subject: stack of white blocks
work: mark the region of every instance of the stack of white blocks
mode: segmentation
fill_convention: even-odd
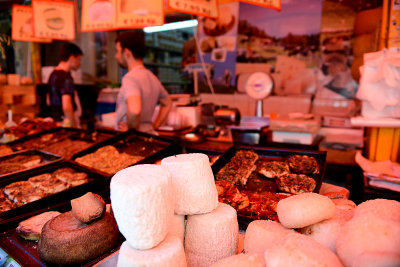
[[[209,266],[219,260],[236,254],[238,238],[238,226],[236,210],[227,204],[218,203],[218,196],[213,175],[207,155],[198,153],[177,155],[162,159],[161,166],[153,165],[137,165],[120,171],[111,180],[111,201],[115,217],[120,230],[126,239],[120,250],[118,260],[118,266]]]

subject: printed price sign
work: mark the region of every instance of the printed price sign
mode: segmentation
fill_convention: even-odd
[[[216,18],[218,15],[218,11],[217,0],[168,0],[168,8],[179,11],[183,13],[186,13],[198,15],[206,17]]]
[[[48,43],[53,40],[46,38],[38,38],[34,37],[33,32],[32,16],[33,17],[32,9],[30,6],[20,5],[13,5],[12,8],[12,39],[18,41],[43,42]]]
[[[82,20],[81,30],[84,32],[95,31],[112,30],[116,28],[117,14],[117,0],[82,0],[82,15],[81,22]]]
[[[148,0],[139,2],[130,0],[117,0],[118,13],[117,18],[117,28],[142,28],[150,26],[159,26],[164,24],[164,13],[163,0]]]
[[[268,8],[275,9],[280,11],[281,9],[281,0],[240,0],[238,1],[243,2],[260,6]]]
[[[74,40],[75,38],[74,4],[74,2],[64,1],[36,0],[32,2],[33,14],[34,36],[41,38],[47,38],[63,40]]]

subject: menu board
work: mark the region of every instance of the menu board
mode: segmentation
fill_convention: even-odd
[[[159,26],[164,24],[164,4],[163,0],[148,0],[139,2],[130,0],[117,0],[117,22],[116,24],[117,28],[143,28],[149,26]]]
[[[48,38],[62,40],[75,40],[75,31],[74,8],[74,2],[64,1],[36,0],[32,2],[33,14],[34,36],[41,38]]]
[[[260,6],[268,8],[275,9],[280,11],[281,9],[281,0],[240,0],[240,2],[243,2]]]
[[[217,0],[167,0],[168,8],[182,12],[207,17],[216,18],[218,15],[218,7]]]
[[[81,29],[83,32],[94,31],[111,30],[116,28],[117,14],[116,12],[117,0],[82,0],[82,17],[81,21],[82,21]]]
[[[13,5],[12,8],[12,39],[18,41],[44,42],[50,42],[53,40],[46,38],[38,38],[34,37],[33,32],[33,26],[32,22],[33,18],[32,8],[30,6],[20,5]]]

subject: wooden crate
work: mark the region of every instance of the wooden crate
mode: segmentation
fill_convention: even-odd
[[[36,87],[33,85],[22,86],[7,85],[3,85],[5,86],[1,86],[2,101],[2,104],[23,105],[35,105],[37,102]]]

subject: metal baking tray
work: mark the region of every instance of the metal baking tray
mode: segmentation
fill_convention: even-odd
[[[324,177],[326,166],[326,151],[306,150],[287,149],[279,148],[265,148],[245,146],[237,147],[233,146],[226,151],[212,166],[213,173],[216,175],[222,167],[228,163],[238,150],[253,150],[257,154],[258,154],[261,160],[270,161],[282,161],[293,155],[305,155],[314,157],[317,160],[320,170],[319,174],[309,175],[316,181],[316,185],[314,192],[319,192]],[[261,174],[256,174],[256,179],[249,179],[247,184],[244,186],[236,186],[240,190],[262,192],[267,192],[276,193],[277,191],[275,180],[263,178]],[[238,212],[238,218],[241,224],[247,224],[253,220],[246,216]]]
[[[47,152],[39,150],[25,150],[23,151],[16,152],[9,154],[1,156],[0,157],[0,162],[4,162],[3,161],[20,155],[31,156],[37,155],[41,157],[41,163],[33,167],[28,167],[22,170],[7,173],[3,174],[0,174],[0,180],[4,180],[11,175],[16,174],[20,174],[39,167],[54,164],[61,161],[63,159],[61,156],[57,155]]]
[[[51,206],[29,212],[3,222],[1,226],[3,232],[0,233],[0,247],[11,257],[22,266],[48,266],[48,263],[43,262],[38,254],[37,247],[38,242],[23,240],[16,232],[16,228],[20,222],[38,214],[49,211],[58,211],[62,213],[71,210],[70,200],[88,192],[92,192],[98,194],[104,199],[106,203],[110,203],[110,192],[108,188],[99,191],[87,188],[80,193],[82,194],[67,199],[69,200]],[[88,262],[82,264],[81,266],[92,266],[112,254],[119,250],[120,246],[125,239],[121,234],[120,239],[116,246],[106,253]]]
[[[46,173],[50,173],[60,168],[69,167],[78,172],[84,172],[88,174],[89,181],[87,183],[71,188],[59,193],[54,194],[26,204],[11,210],[1,213],[0,214],[0,226],[2,227],[5,222],[10,219],[23,216],[37,210],[44,209],[80,196],[87,192],[91,191],[94,192],[103,190],[109,188],[110,179],[98,173],[76,165],[69,161],[64,161],[59,163],[32,169],[23,173],[15,174],[8,176],[6,180],[0,180],[0,189],[13,182],[21,181],[25,181],[34,176]]]
[[[72,155],[90,147],[96,144],[104,141],[117,135],[117,131],[108,130],[104,130],[100,129],[92,131],[87,131],[82,129],[58,127],[32,135],[29,135],[15,141],[8,143],[9,146],[16,150],[34,149],[38,149],[49,152],[57,154],[67,159],[70,159]],[[75,140],[80,141],[85,141],[88,143],[86,147],[81,146],[71,151],[66,150],[65,145],[61,150],[59,145],[57,144],[64,145],[61,143],[69,139],[69,140],[73,141]],[[55,148],[58,152],[54,153]]]
[[[208,149],[200,148],[195,148],[183,147],[182,149],[182,153],[201,153],[206,155],[209,157],[210,163],[211,165],[215,164],[218,160],[224,153],[224,152]]]
[[[181,149],[175,141],[171,139],[140,132],[132,129],[128,131],[120,134],[103,142],[99,143],[72,156],[71,160],[74,160],[78,158],[94,152],[100,148],[106,146],[111,145],[117,148],[120,153],[124,152],[133,155],[139,155],[145,158],[131,165],[144,164],[152,164],[166,157],[180,153]],[[100,172],[104,175],[108,176],[112,176],[112,174],[108,174],[92,168],[91,167],[82,165],[74,161],[78,165]]]

